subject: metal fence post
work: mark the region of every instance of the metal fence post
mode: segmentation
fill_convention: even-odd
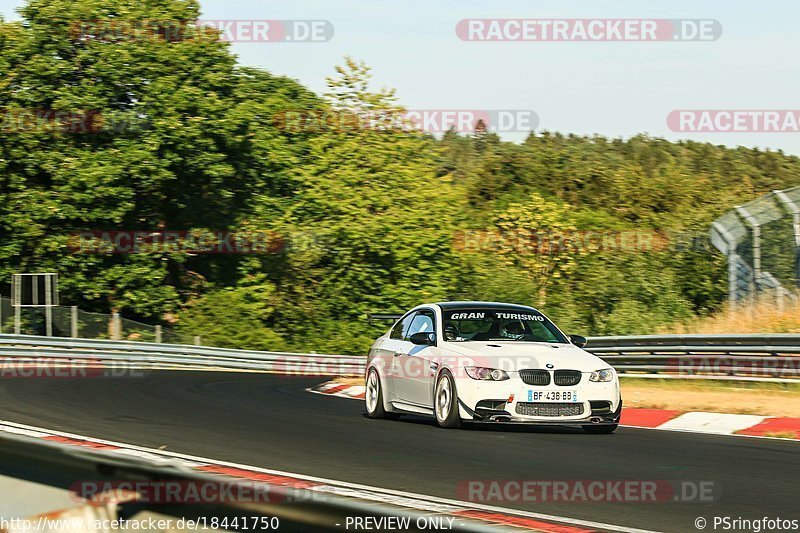
[[[734,208],[743,222],[749,226],[752,238],[751,248],[753,267],[753,276],[751,282],[752,291],[751,296],[756,297],[760,289],[762,281],[761,276],[761,226],[757,219],[743,206],[738,206]]]
[[[13,294],[12,301],[14,308],[15,317],[14,320],[14,335],[20,335],[21,331],[21,283],[18,275],[14,274],[12,278],[12,290]]]
[[[795,247],[795,286],[800,288],[800,207],[787,195],[785,191],[774,191],[775,195],[782,203],[786,211],[788,211],[792,216]]]
[[[155,328],[155,342],[157,343],[161,343],[162,341],[162,326],[160,325],[156,325]]]
[[[201,337],[198,335],[194,337],[194,345],[199,346],[201,345]]]
[[[70,331],[71,337],[75,338],[79,337],[78,306],[71,306],[71,326]]]
[[[113,313],[112,318],[112,330],[111,334],[112,340],[121,340],[122,332],[121,319],[119,313]]]
[[[52,279],[50,275],[45,275],[44,279],[45,289],[45,320],[46,336],[50,337],[53,336],[53,323],[52,310],[53,306],[52,295]]]

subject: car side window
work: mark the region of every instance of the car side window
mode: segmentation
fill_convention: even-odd
[[[408,330],[404,334],[404,339],[407,340],[413,334],[421,332],[435,332],[434,321],[434,312],[427,310],[422,310],[417,312]]]
[[[417,313],[410,313],[406,316],[395,325],[390,334],[390,339],[402,340],[405,338],[410,326],[411,326],[413,320]]]

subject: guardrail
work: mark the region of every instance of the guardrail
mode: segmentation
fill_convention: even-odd
[[[602,358],[616,368],[621,376],[646,378],[717,379],[749,381],[800,382],[800,334],[778,334],[774,335],[683,335],[600,337],[590,338],[586,350]],[[56,360],[108,361],[158,366],[197,366],[323,376],[363,376],[365,358],[360,356],[281,352],[270,352],[183,345],[16,335],[0,335],[0,355],[24,362],[47,357]]]
[[[646,378],[713,379],[791,383],[800,381],[800,334],[740,334],[718,335],[688,334],[682,335],[612,336],[590,338],[585,349],[608,362],[623,376]]]
[[[9,356],[21,361],[48,358],[62,360],[92,362],[114,362],[153,365],[197,366],[275,372],[306,375],[335,376],[363,375],[365,358],[359,356],[333,355],[310,353],[270,352],[206,347],[191,345],[173,345],[154,343],[16,335],[0,335],[0,357]]]
[[[293,532],[324,531],[341,532],[347,520],[408,519],[408,531],[427,531],[426,524],[443,513],[393,505],[370,497],[367,492],[330,486],[326,492],[283,486],[279,475],[263,475],[250,479],[230,477],[225,474],[206,473],[187,467],[187,461],[172,460],[146,453],[134,454],[116,453],[112,450],[72,445],[21,434],[16,427],[0,424],[0,472],[5,476],[29,482],[28,497],[53,498],[53,489],[65,493],[63,499],[71,498],[81,512],[71,513],[67,510],[29,518],[33,524],[51,524],[44,529],[66,532],[78,529],[69,520],[82,519],[84,526],[101,519],[108,520],[109,527],[87,527],[125,533],[137,521],[147,526],[152,519],[171,520],[169,530],[192,532],[202,526],[202,530],[235,531],[271,530]],[[454,516],[455,530],[467,533],[490,533],[498,529],[478,521]],[[75,491],[82,482],[98,488],[108,486],[107,492],[89,493],[99,501],[86,505]],[[113,489],[126,484],[143,488],[145,498],[138,498],[131,489],[125,491]],[[179,518],[193,520],[195,525],[176,526]],[[171,493],[163,489],[168,483],[176,490]],[[10,494],[5,496],[6,502],[15,502]],[[129,527],[112,525],[127,521]],[[273,519],[279,520],[279,526],[271,525]]]

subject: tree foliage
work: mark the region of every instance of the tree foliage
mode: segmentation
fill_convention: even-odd
[[[369,66],[349,58],[334,71],[327,93],[319,97],[296,82],[258,69],[238,66],[226,43],[207,35],[172,39],[93,35],[73,31],[84,21],[196,21],[200,7],[194,0],[30,0],[21,10],[22,22],[0,22],[0,286],[6,286],[12,272],[55,271],[61,275],[62,300],[94,311],[118,310],[135,318],[176,323],[181,331],[227,346],[362,353],[382,326],[369,326],[364,318],[369,312],[402,310],[426,300],[481,299],[535,303],[571,331],[593,334],[643,333],[719,309],[725,294],[724,259],[702,246],[710,221],[732,207],[767,192],[800,183],[800,161],[780,152],[723,147],[689,141],[675,143],[642,135],[625,140],[541,132],[516,145],[480,128],[472,136],[449,132],[438,138],[405,129],[395,119],[403,110],[392,90],[372,88]],[[164,249],[140,254],[87,254],[70,247],[71,233],[88,230],[188,230],[275,231],[286,245],[276,254],[211,256]],[[589,232],[606,235],[640,232],[661,236],[666,245],[640,250],[586,243],[542,250],[539,242]],[[96,118],[98,130],[75,132],[45,119],[44,127],[18,129],[14,118],[43,111],[85,112]],[[354,128],[336,128],[322,120],[313,128],[288,128],[279,120],[289,112],[321,117],[345,113],[359,118]],[[464,247],[464,235],[494,236],[476,249]]]

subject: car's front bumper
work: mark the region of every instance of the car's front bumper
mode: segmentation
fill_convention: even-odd
[[[473,380],[466,376],[457,380],[459,404],[462,419],[478,422],[532,424],[580,425],[593,424],[615,424],[619,422],[621,411],[621,401],[619,385],[617,378],[610,382],[590,382],[588,373],[584,373],[580,382],[573,386],[557,386],[553,384],[546,386],[537,386],[524,383],[517,373],[509,373],[510,379],[498,382]],[[563,393],[569,391],[574,398],[569,401],[541,401],[542,393]],[[546,416],[525,414],[531,410],[548,412]],[[536,407],[519,405],[528,403]]]

